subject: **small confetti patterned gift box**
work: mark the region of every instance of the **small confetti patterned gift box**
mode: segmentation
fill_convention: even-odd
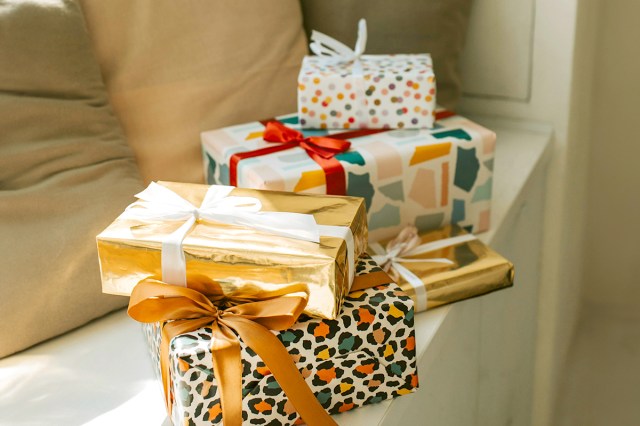
[[[402,129],[364,129],[351,131],[331,130],[301,130],[297,140],[289,135],[283,143],[268,142],[265,132],[272,122],[255,122],[202,133],[205,168],[208,183],[252,188],[314,193],[345,194],[364,198],[368,214],[369,239],[373,241],[393,237],[406,225],[414,225],[421,231],[433,230],[450,223],[457,223],[470,232],[480,232],[489,229],[495,133],[461,116],[445,111],[437,111],[438,118],[432,130]],[[329,159],[315,155],[305,141],[323,143],[328,138],[351,141]],[[293,129],[300,128],[297,116],[290,115],[278,118],[279,122]]]
[[[313,31],[311,49],[318,55],[304,57],[298,79],[298,111],[302,128],[337,128],[341,129],[374,128],[433,128],[436,103],[436,83],[430,54],[362,55],[366,41],[366,27],[361,20],[358,41],[355,52],[336,40],[321,33]]]
[[[298,81],[298,109],[302,128],[433,128],[436,103],[435,82],[431,58],[428,54],[415,55],[363,55],[359,62],[332,63],[321,57],[309,56],[304,58]],[[353,71],[359,68],[360,72]]]
[[[331,414],[337,414],[365,405],[414,392],[419,385],[416,367],[413,302],[396,284],[392,283],[350,293],[338,318],[334,320],[303,318],[290,328],[276,333],[276,337],[285,347],[305,381],[324,409]],[[170,390],[173,395],[172,422],[177,425],[192,424],[220,424],[222,417],[219,386],[213,371],[211,352],[211,328],[204,327],[195,331],[179,335],[172,340],[169,351],[169,369],[172,382]],[[269,369],[256,353],[241,340],[242,376],[242,418],[248,424],[291,425],[300,422],[299,416]],[[154,365],[159,366],[161,331],[158,323],[143,324]],[[363,258],[358,267],[358,275],[382,270],[369,258]]]

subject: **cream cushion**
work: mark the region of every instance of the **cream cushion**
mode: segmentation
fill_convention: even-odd
[[[142,186],[132,153],[123,138],[121,130],[108,102],[107,96],[78,5],[70,0],[16,0],[0,2],[0,161],[0,358],[84,324],[94,318],[126,305],[127,298],[102,295],[95,238],[133,199]]]
[[[291,112],[296,109],[296,82],[301,60],[306,51],[306,38],[303,31],[300,7],[296,0],[190,1],[158,0],[83,0],[82,4],[95,49],[115,111],[121,122],[145,179],[187,182],[204,182],[199,134],[203,131]]]

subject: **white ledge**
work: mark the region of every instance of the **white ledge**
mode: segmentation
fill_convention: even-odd
[[[506,231],[505,227],[518,213],[524,202],[524,190],[531,176],[546,166],[551,152],[551,128],[545,125],[533,123],[484,117],[470,117],[475,121],[497,132],[491,220],[491,230],[478,235],[483,242],[489,245],[493,244],[497,236]],[[452,304],[417,314],[415,318],[416,347],[418,364],[422,366],[430,365],[435,358],[441,355],[441,348],[445,339],[437,337],[446,336],[452,327],[451,315],[460,305]],[[397,415],[403,412],[406,407],[415,402],[416,393],[357,409],[334,417],[340,425],[351,426],[397,425]],[[420,381],[428,380],[427,371],[421,368],[418,372]]]
[[[0,361],[0,424],[66,424],[112,425],[117,424],[158,425],[167,422],[160,388],[150,364],[143,335],[138,324],[128,318],[125,311],[121,310],[91,323],[79,329]],[[496,131],[498,135],[495,164],[491,230],[480,236],[485,243],[491,244],[523,203],[523,189],[531,175],[545,165],[550,153],[551,130],[545,126],[495,119],[473,117],[479,122]],[[454,304],[418,314],[415,318],[418,360],[422,366],[441,355],[442,339],[436,337],[446,335],[452,321],[447,321],[458,306]],[[394,424],[393,418],[413,401],[414,395],[408,395],[396,399],[365,407],[333,417],[342,425],[355,426],[359,425]],[[425,371],[420,371],[420,380],[425,381]]]

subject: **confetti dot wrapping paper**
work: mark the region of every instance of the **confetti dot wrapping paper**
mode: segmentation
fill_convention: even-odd
[[[350,137],[351,147],[349,151],[335,155],[345,171],[347,195],[363,197],[365,201],[370,241],[394,237],[404,226],[413,224],[421,231],[433,230],[450,223],[458,224],[469,232],[480,232],[489,229],[494,151],[496,137],[495,133],[459,115],[455,115],[435,121],[433,129],[393,129],[359,137]],[[250,188],[326,194],[325,172],[302,148],[296,147],[284,151],[244,159],[237,164],[237,186]],[[261,139],[265,126],[260,122],[253,122],[202,133],[205,174],[209,184],[229,184],[229,171],[230,157],[236,153],[257,150],[275,145]],[[304,136],[321,136],[344,133],[344,130],[304,130]],[[297,115],[277,117],[285,126],[301,129]]]
[[[427,129],[433,127],[436,104],[436,83],[430,54],[414,54],[410,55],[362,55],[358,61],[343,61],[333,58],[310,56],[304,58],[298,80],[298,111],[301,127],[307,129],[351,129],[366,128]]]

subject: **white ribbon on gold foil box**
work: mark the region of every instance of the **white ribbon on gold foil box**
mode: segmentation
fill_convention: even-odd
[[[463,229],[455,225],[450,225],[434,231],[418,234],[417,229],[411,226],[405,228],[395,238],[378,243],[370,243],[368,251],[374,259],[414,300],[416,312],[484,294],[512,286],[514,277],[514,268],[510,262],[477,239],[475,235],[466,233]]]
[[[308,284],[310,296],[305,312],[314,316],[334,319],[353,281],[355,260],[364,252],[367,236],[366,214],[363,200],[358,198],[319,196],[202,185],[164,182],[160,184],[152,183],[122,215],[97,237],[103,292],[111,294],[129,295],[133,287],[144,278],[155,278],[174,285],[183,285],[187,282],[213,280],[219,281],[226,296],[238,298],[259,297],[259,288],[268,289],[296,282]]]

